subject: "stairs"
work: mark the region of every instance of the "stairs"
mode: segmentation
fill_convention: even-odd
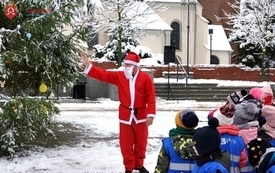
[[[156,96],[164,99],[171,100],[193,100],[201,102],[205,102],[210,101],[208,102],[226,101],[227,96],[233,92],[239,90],[244,89],[249,92],[249,90],[254,86],[218,86],[218,84],[209,83],[197,84],[194,83],[188,84],[188,89],[184,83],[170,83],[170,89],[168,89],[168,84],[166,83],[155,83]]]

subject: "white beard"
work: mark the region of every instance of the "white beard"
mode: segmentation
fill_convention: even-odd
[[[132,79],[133,77],[132,73],[133,71],[133,67],[135,66],[130,66],[132,67],[124,67],[124,73],[127,79]]]

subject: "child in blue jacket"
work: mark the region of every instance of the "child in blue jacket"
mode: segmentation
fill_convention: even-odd
[[[229,153],[223,152],[222,152],[220,148],[221,140],[220,134],[217,128],[219,126],[219,122],[217,118],[214,117],[209,119],[208,124],[209,126],[202,127],[197,129],[193,137],[194,148],[193,146],[193,148],[197,156],[195,159],[195,164],[192,173],[229,173],[230,171],[230,157]]]

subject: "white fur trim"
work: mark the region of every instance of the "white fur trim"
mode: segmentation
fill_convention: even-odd
[[[214,112],[213,117],[216,117],[219,121],[219,125],[232,125],[233,123],[233,117],[231,118],[226,117],[225,115],[221,114],[220,109],[218,109]]]
[[[154,114],[148,114],[147,117],[150,117],[155,118],[157,116]]]
[[[91,62],[90,65],[84,69],[84,73],[87,74],[88,74],[92,67],[92,66]]]
[[[137,65],[138,65],[138,63],[134,61],[130,60],[124,60],[124,63],[128,64]]]

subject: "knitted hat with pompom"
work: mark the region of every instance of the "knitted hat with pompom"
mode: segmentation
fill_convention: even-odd
[[[177,113],[175,117],[175,122],[177,126],[183,128],[187,129],[191,129],[195,128],[198,124],[199,120],[195,112],[191,110],[187,109],[186,110],[182,110]]]
[[[220,134],[217,128],[219,125],[219,121],[217,118],[213,117],[214,118],[210,118],[208,122],[208,126],[205,126],[197,129],[193,137],[193,141],[196,149],[199,155],[202,156],[209,154],[213,152],[218,151],[220,150],[220,146],[221,140]]]

